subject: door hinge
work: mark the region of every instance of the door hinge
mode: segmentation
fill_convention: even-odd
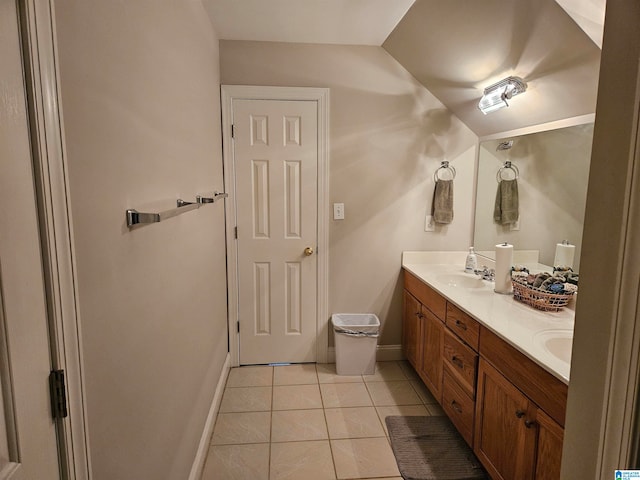
[[[52,415],[54,419],[66,418],[68,414],[66,394],[66,387],[65,383],[64,370],[54,370],[50,372],[49,382],[50,386],[51,403],[52,409]]]
[[[238,227],[236,227],[238,226],[234,227],[234,238],[237,239],[238,239]]]
[[[239,334],[240,330],[240,323],[241,322],[237,321],[237,331]]]
[[[235,138],[235,125],[232,124],[231,127],[231,137],[234,138]]]

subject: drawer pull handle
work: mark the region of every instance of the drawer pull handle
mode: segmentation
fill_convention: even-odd
[[[455,321],[455,325],[459,328],[465,331],[467,330],[467,325],[463,322],[457,319]]]
[[[452,363],[453,363],[457,366],[462,369],[464,366],[464,362],[454,355],[451,359]]]
[[[521,410],[517,410],[515,413],[516,417],[518,418],[522,418],[525,414],[525,412]]]
[[[462,409],[459,405],[455,400],[452,400],[450,403],[452,408],[458,413],[461,414],[463,413]]]
[[[530,429],[536,425],[536,422],[532,420],[525,420],[525,424],[526,428]]]

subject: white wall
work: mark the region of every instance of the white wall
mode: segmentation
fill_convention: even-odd
[[[468,248],[472,233],[474,174],[477,137],[387,53],[380,47],[292,44],[260,42],[220,41],[221,75],[223,84],[330,87],[330,202],[345,202],[345,221],[330,221],[329,312],[369,312],[378,314],[382,323],[381,344],[401,344],[401,253],[405,250],[459,250]],[[430,211],[434,185],[433,173],[444,159],[451,161],[459,173],[455,182],[455,215],[453,223],[432,233],[424,232],[425,214]]]
[[[178,197],[192,201],[199,192],[223,188],[220,129],[218,41],[200,2],[66,0],[55,3],[64,120],[77,268],[91,456],[94,480],[174,480],[188,477],[227,350],[224,221],[222,203],[213,204],[161,223],[130,230],[125,226],[125,209],[171,208]]]

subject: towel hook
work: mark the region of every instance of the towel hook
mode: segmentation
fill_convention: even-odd
[[[442,169],[449,172],[451,176],[450,180],[454,180],[456,175],[456,171],[454,167],[448,162],[450,161],[442,161],[440,166],[438,168],[434,173],[434,182],[437,182],[436,183],[440,180],[447,180],[439,177],[439,173]]]
[[[517,166],[510,161],[505,161],[505,162],[502,167],[500,167],[496,174],[496,179],[498,183],[503,180],[508,180],[510,179],[505,179],[501,176],[505,170],[509,170],[513,171],[514,175],[514,179],[518,179],[519,177],[519,170]]]

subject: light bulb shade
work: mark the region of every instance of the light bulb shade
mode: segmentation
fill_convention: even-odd
[[[526,91],[527,85],[520,77],[508,77],[484,89],[484,94],[477,107],[485,114],[510,106],[507,101],[514,96]]]

